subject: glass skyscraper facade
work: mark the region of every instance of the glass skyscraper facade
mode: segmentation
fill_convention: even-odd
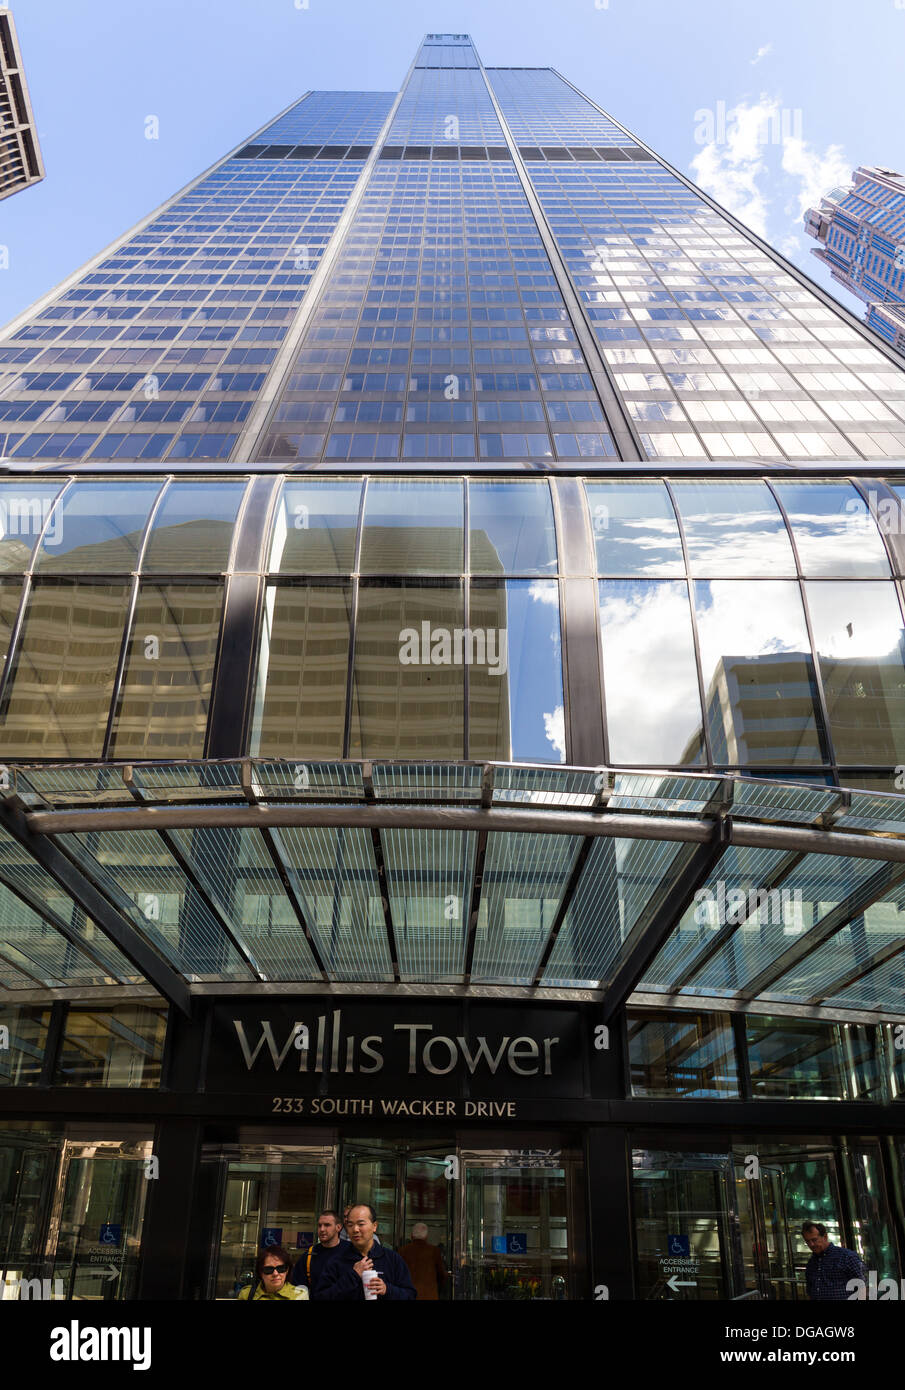
[[[302,1250],[322,1208],[371,1193],[387,1242],[402,1246],[423,1219],[459,1274],[440,1296],[479,1297],[803,1298],[803,1248],[790,1224],[812,1215],[891,1277],[903,1267],[902,1002],[905,986],[905,624],[905,371],[896,351],[550,68],[484,67],[468,35],[427,35],[399,92],[309,92],[4,330],[0,348],[0,1021],[0,1265],[16,1279],[61,1276],[71,1296],[88,1296],[93,1225],[121,1231],[116,1297],[231,1297],[248,1278],[265,1231]],[[167,1184],[137,1183],[135,1166],[153,1153],[169,1163]],[[673,1287],[676,1232],[697,1277]],[[761,1185],[741,1176],[753,1151],[771,1176]],[[449,1154],[462,1161],[461,1187],[443,1176]]]

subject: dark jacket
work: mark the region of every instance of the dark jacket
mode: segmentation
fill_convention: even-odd
[[[815,1301],[847,1301],[853,1296],[846,1286],[849,1281],[856,1279],[867,1281],[867,1272],[863,1263],[856,1253],[843,1247],[839,1247],[831,1242],[822,1254],[812,1254],[805,1268],[808,1299]]]
[[[310,1288],[312,1298],[317,1298],[320,1284],[330,1263],[340,1250],[343,1242],[331,1247],[325,1247],[316,1241],[313,1246],[306,1247],[295,1263],[288,1281],[295,1285]],[[308,1251],[312,1251],[310,1278],[308,1274]]]
[[[355,1271],[354,1265],[363,1257],[351,1242],[341,1242],[334,1258],[329,1262],[316,1294],[317,1300],[365,1301],[364,1288],[361,1278]],[[375,1242],[369,1253],[374,1268],[386,1284],[387,1290],[384,1296],[387,1300],[415,1300],[416,1294],[407,1266],[402,1258],[390,1248]]]

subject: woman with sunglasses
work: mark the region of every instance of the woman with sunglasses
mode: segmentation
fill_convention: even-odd
[[[308,1287],[287,1283],[287,1277],[292,1263],[288,1252],[283,1246],[270,1246],[261,1250],[255,1264],[256,1278],[254,1284],[244,1287],[238,1295],[239,1300],[303,1301],[309,1298]]]

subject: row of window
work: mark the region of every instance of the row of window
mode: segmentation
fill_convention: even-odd
[[[585,484],[596,555],[608,759],[623,766],[713,765],[805,770],[830,765],[885,768],[905,761],[905,639],[900,598],[876,521],[849,482],[662,481],[641,479]],[[274,576],[261,611],[251,752],[277,756],[437,756],[562,761],[566,758],[557,549],[550,487],[546,481],[307,478],[288,480],[281,487],[262,564]],[[146,480],[124,483],[77,480],[58,497],[59,483],[0,483],[0,568],[32,578],[0,580],[0,630],[7,653],[0,693],[0,724],[8,757],[202,756],[218,651],[225,573],[234,562],[235,526],[247,481]],[[901,571],[904,487],[871,497]]]
[[[886,579],[905,572],[905,484],[866,481],[858,487],[846,480],[787,480],[625,478],[584,483],[598,576],[638,579]],[[323,478],[289,479],[283,484],[266,569],[284,573],[335,574],[556,574],[557,558],[550,488],[546,480],[375,478]],[[73,573],[219,574],[230,568],[234,527],[247,479],[235,477],[224,480],[160,479],[54,481],[25,479],[0,481],[0,572]],[[463,402],[424,404],[412,417],[465,418]],[[347,409],[362,419],[391,417],[401,406],[365,403]],[[562,402],[560,414],[585,416],[585,402]],[[315,419],[322,406],[294,404],[301,418]],[[504,405],[479,407],[505,414]]]
[[[880,1103],[905,1098],[905,1055],[895,1046],[894,1025],[876,1026],[752,1014],[745,1016],[742,1035],[753,1100],[870,1100]],[[71,1004],[66,1007],[61,1039],[48,1076],[44,1073],[50,1006],[7,1006],[0,1008],[0,1023],[9,1030],[9,1047],[0,1051],[0,1086],[29,1086],[44,1080],[54,1086],[159,1087],[167,1018],[166,1005],[135,1002],[115,1006]],[[743,1096],[738,1038],[728,1014],[629,1008],[626,1012],[630,1095],[641,1098],[728,1099]]]

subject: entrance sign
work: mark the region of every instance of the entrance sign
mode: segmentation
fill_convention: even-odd
[[[699,1264],[698,1256],[691,1251],[690,1236],[686,1234],[675,1233],[667,1235],[667,1245],[668,1255],[660,1257],[659,1262],[661,1276],[665,1281],[666,1285],[674,1294],[684,1287],[696,1287]]]
[[[218,1004],[212,1009],[207,1084],[208,1091],[249,1092],[320,1100],[324,1116],[331,1111],[326,1099],[342,1096],[429,1097],[496,1098],[581,1097],[587,1022],[578,1008],[460,1000],[419,1002],[340,1000],[330,1009],[313,995],[292,1000]],[[319,1113],[310,1103],[303,1108],[307,1115]],[[501,1111],[498,1118],[513,1118],[511,1112]],[[288,1104],[281,1113],[295,1112]]]
[[[262,1229],[261,1244],[263,1248],[276,1247],[282,1245],[283,1229],[279,1228],[266,1227]]]

